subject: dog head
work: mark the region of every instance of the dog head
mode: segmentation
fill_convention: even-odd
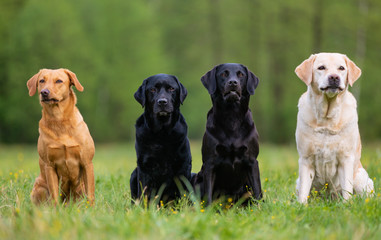
[[[178,111],[180,104],[182,104],[185,99],[187,95],[187,91],[185,87],[181,84],[175,76],[166,74],[158,74],[148,78],[144,80],[142,84],[134,95],[135,99],[150,113],[157,119],[167,121],[175,111]]]
[[[361,70],[345,55],[337,53],[320,53],[311,55],[308,59],[302,62],[295,70],[298,77],[305,82],[307,86],[311,86],[312,90],[317,94],[324,94],[329,98],[333,98],[348,88],[348,83],[351,87],[361,74]]]
[[[247,69],[247,67],[241,64],[231,63],[227,63],[216,66],[202,77],[201,81],[205,87],[208,91],[211,96],[216,95],[222,98],[225,102],[239,102],[243,96],[253,95],[255,90],[258,86],[259,80],[252,72]]]
[[[66,99],[70,95],[71,91],[71,86],[74,85],[79,91],[83,92],[83,87],[78,80],[74,73],[67,69],[57,69],[53,70],[49,69],[41,69],[38,73],[28,80],[27,86],[29,90],[29,95],[32,96],[38,91],[40,100],[40,102],[43,106],[57,104]]]

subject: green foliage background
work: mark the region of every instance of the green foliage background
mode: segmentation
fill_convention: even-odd
[[[278,143],[293,142],[296,123],[297,103],[299,97],[307,88],[294,74],[294,68],[312,53],[324,51],[345,53],[362,69],[363,75],[351,90],[358,100],[359,122],[363,140],[372,141],[381,138],[380,90],[381,62],[381,2],[377,0],[349,0],[345,1],[311,0],[273,1],[245,0],[230,1],[224,0],[149,0],[133,1],[111,0],[49,0],[1,0],[0,8],[0,143],[35,142],[38,135],[38,121],[42,115],[36,95],[32,99],[28,96],[26,81],[42,68],[67,68],[75,72],[85,89],[84,93],[78,93],[78,105],[96,141],[101,142],[127,141],[134,139],[134,123],[142,111],[141,106],[133,99],[133,94],[146,77],[162,72],[176,75],[188,90],[188,96],[182,107],[182,112],[188,122],[190,138],[197,139],[201,137],[205,128],[206,113],[211,106],[210,98],[200,81],[200,77],[215,65],[225,62],[237,62],[247,65],[260,79],[259,87],[251,101],[251,107],[262,141]]]

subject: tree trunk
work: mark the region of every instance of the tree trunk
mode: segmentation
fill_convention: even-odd
[[[367,0],[358,0],[358,9],[360,14],[360,19],[357,31],[357,38],[356,53],[355,57],[356,63],[360,68],[364,67],[365,58],[366,52],[366,17],[368,13],[368,4]],[[360,100],[361,85],[359,80],[354,86],[352,90],[353,93],[358,103],[357,105],[360,106],[359,102]]]

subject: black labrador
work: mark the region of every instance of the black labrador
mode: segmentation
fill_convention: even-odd
[[[259,152],[258,135],[249,106],[249,99],[251,94],[252,96],[260,80],[243,65],[234,63],[227,63],[216,66],[201,78],[202,83],[207,89],[211,97],[213,105],[207,116],[206,131],[203,138],[202,151],[202,158],[203,164],[201,170],[192,180],[193,184],[200,190],[202,197],[206,197],[209,205],[213,199],[223,196],[233,197],[234,201],[244,197],[246,204],[250,196],[258,200],[262,198],[262,192],[257,157]]]
[[[136,130],[136,139],[135,146],[137,157],[137,167],[131,175],[130,181],[131,195],[133,199],[138,199],[144,194],[149,199],[156,194],[160,194],[159,189],[164,188],[160,200],[169,201],[179,197],[179,188],[176,183],[176,179],[180,180],[181,176],[185,177],[189,182],[191,178],[191,155],[189,141],[187,137],[187,125],[184,118],[180,112],[180,107],[187,95],[187,90],[178,80],[175,76],[164,74],[158,74],[145,79],[134,95],[135,99],[144,107],[144,113],[138,118],[135,126]]]

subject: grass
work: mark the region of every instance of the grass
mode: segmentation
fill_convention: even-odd
[[[36,207],[31,204],[29,195],[39,170],[35,146],[0,146],[0,239],[172,239],[381,239],[381,202],[380,191],[381,167],[378,163],[381,159],[381,150],[380,145],[366,146],[363,152],[362,161],[375,183],[376,195],[370,198],[355,196],[347,202],[327,200],[318,196],[311,196],[309,204],[305,206],[297,203],[294,193],[298,167],[297,162],[298,157],[295,146],[262,145],[259,159],[261,172],[262,185],[264,192],[264,202],[246,207],[232,206],[227,202],[217,203],[206,209],[202,203],[189,196],[170,206],[145,208],[144,206],[132,206],[130,201],[129,180],[130,174],[135,166],[135,153],[133,144],[98,145],[94,162],[96,185],[96,204],[91,208],[85,200],[67,205]],[[193,172],[197,172],[201,165],[200,142],[192,142]]]

